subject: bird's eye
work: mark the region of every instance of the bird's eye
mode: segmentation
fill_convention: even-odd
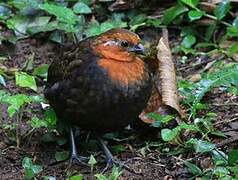
[[[124,47],[128,47],[128,45],[129,45],[127,41],[121,41],[121,46]]]

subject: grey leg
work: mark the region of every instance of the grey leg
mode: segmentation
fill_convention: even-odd
[[[134,174],[141,175],[143,175],[139,172],[137,172],[133,169],[132,169],[125,164],[124,162],[120,161],[114,159],[112,154],[102,139],[103,138],[97,137],[97,139],[100,145],[106,156],[107,165],[106,166],[102,172],[103,173],[104,173],[112,168],[114,164],[115,165],[121,167]]]
[[[81,156],[78,155],[78,151],[77,150],[75,141],[74,132],[73,128],[69,125],[69,133],[70,137],[71,151],[70,163],[69,166],[73,165],[71,164],[75,162],[80,165],[84,165],[88,166],[87,162],[88,160],[88,158]]]

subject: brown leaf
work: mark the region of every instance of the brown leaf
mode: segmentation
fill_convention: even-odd
[[[201,80],[201,74],[194,74],[190,76],[189,79],[191,81],[195,83],[196,82],[197,82]]]
[[[158,52],[157,55],[157,59],[159,60],[159,64],[158,68],[161,87],[162,101],[163,104],[168,106],[174,109],[178,112],[181,117],[184,117],[180,109],[179,102],[179,98],[177,88],[177,84],[175,68],[174,64],[172,60],[172,55],[169,46],[168,38],[168,34],[167,30],[163,30],[163,37],[161,38],[157,47]]]
[[[152,94],[147,104],[147,106],[139,116],[139,117],[143,122],[148,123],[150,124],[154,122],[154,119],[149,118],[149,117],[145,115],[152,112],[154,113],[157,113],[161,115],[169,114],[167,112],[166,106],[162,105],[162,99],[161,95],[157,90],[155,86],[154,87],[153,85]]]
[[[163,33],[163,37],[161,38],[157,47],[158,52],[157,57],[153,57],[153,53],[154,52],[150,53],[149,59],[147,56],[147,63],[149,64],[154,76],[154,85],[152,90],[152,94],[148,102],[147,106],[139,116],[142,121],[150,124],[155,121],[145,115],[152,112],[157,113],[161,115],[166,115],[170,113],[172,108],[174,110],[183,118],[185,117],[184,112],[180,108],[178,98],[177,86],[175,68],[173,63],[172,58],[171,52],[168,45],[168,37],[166,33]],[[177,120],[178,124],[179,122],[178,118]]]

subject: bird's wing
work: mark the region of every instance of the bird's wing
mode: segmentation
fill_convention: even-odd
[[[90,47],[90,43],[91,39],[89,38],[84,40],[77,44],[71,44],[63,46],[57,52],[53,61],[49,67],[48,72],[47,84],[46,87],[47,87],[51,86],[60,81],[64,80],[74,69],[78,69],[81,65],[88,62],[94,58],[91,57],[95,56],[92,52],[92,51]]]
[[[67,89],[69,85],[69,84],[72,80],[71,76],[73,76],[75,71],[79,71],[79,69],[83,69],[82,65],[83,66],[85,66],[95,59],[95,56],[90,47],[91,40],[90,38],[84,40],[77,44],[73,45],[69,45],[61,47],[61,49],[57,55],[56,53],[56,55],[48,70],[48,75],[46,87],[44,92],[45,96],[48,100],[53,101],[57,98],[59,94],[63,89]]]

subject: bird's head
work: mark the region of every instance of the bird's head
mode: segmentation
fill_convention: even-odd
[[[143,45],[141,44],[140,43],[140,39],[138,35],[125,29],[113,29],[104,33],[97,37],[96,38],[94,42],[94,49],[99,56],[106,59],[110,59],[120,61],[128,62],[133,61],[137,53],[139,54],[143,53],[144,49]]]

